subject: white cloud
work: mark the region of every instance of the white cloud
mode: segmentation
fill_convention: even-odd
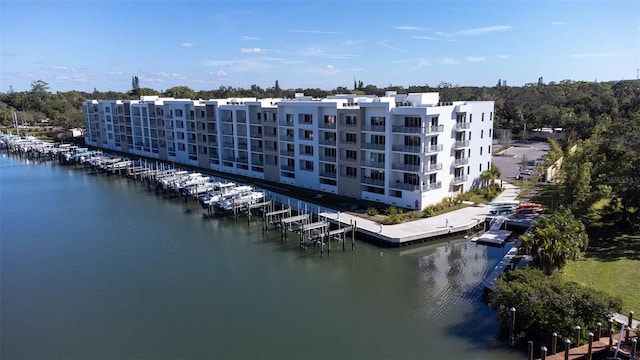
[[[228,68],[236,72],[263,72],[268,71],[273,69],[275,67],[269,62],[261,59],[259,60],[210,60],[205,62],[205,66],[210,66],[223,67]]]
[[[502,59],[506,59],[510,57],[509,55],[503,54],[498,54],[497,57]]]
[[[108,74],[114,76],[121,75],[124,73],[122,71],[113,71],[115,72],[111,72]]]
[[[570,57],[575,58],[603,58],[618,57],[626,55],[623,53],[615,53],[611,52],[613,53],[579,53],[571,54]]]
[[[376,44],[398,52],[404,52],[404,50],[398,48],[388,44],[389,43],[383,42],[377,42]]]
[[[453,58],[442,58],[438,60],[437,61],[437,62],[445,65],[453,65],[461,63],[457,60]]]
[[[53,69],[56,70],[60,70],[64,71],[68,70],[68,67],[66,66],[54,66]]]
[[[506,25],[500,25],[496,26],[492,26],[476,28],[462,30],[460,31],[448,33],[441,32],[437,32],[438,35],[445,37],[469,36],[481,35],[489,33],[498,31],[502,31],[512,29],[512,26]]]
[[[258,40],[259,39],[258,37],[248,36],[241,36],[241,40],[246,41]]]
[[[413,67],[412,66],[411,70],[415,70],[423,67],[430,66],[431,66],[431,63],[427,60],[419,60],[417,64]]]
[[[455,42],[457,40],[452,39],[440,38],[428,36],[411,36],[411,38],[415,39],[424,40],[443,41],[451,42]]]
[[[560,21],[552,21],[551,24],[554,25],[564,25],[567,23]]]
[[[304,33],[321,34],[338,34],[337,32],[329,31],[311,30],[294,30],[294,32],[299,33]]]
[[[225,76],[228,74],[225,71],[221,70],[218,71],[214,72],[209,72],[209,75],[212,75],[220,77]]]
[[[344,42],[344,45],[350,46],[351,45],[359,44],[360,43],[367,42],[367,40],[348,40]]]
[[[334,66],[330,64],[325,67],[328,69],[334,69]]]
[[[332,59],[349,59],[354,57],[356,55],[350,54],[344,54],[328,52],[325,48],[321,47],[308,47],[298,51],[298,55],[302,56],[306,56],[321,57]]]
[[[426,29],[421,27],[415,26],[393,26],[392,28],[396,30],[401,30],[418,31],[425,31]]]
[[[240,49],[240,52],[243,53],[257,53],[257,54],[261,53],[265,53],[266,51],[267,50],[263,49],[255,47],[256,48],[244,48]]]
[[[465,59],[470,62],[478,62],[486,60],[486,57],[484,56],[467,56]]]
[[[185,47],[189,48],[194,47],[194,44],[190,42],[186,42],[184,43],[183,43],[179,46],[184,47]]]

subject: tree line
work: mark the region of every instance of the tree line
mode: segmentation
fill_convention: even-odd
[[[351,94],[383,96],[387,91],[395,91],[400,94],[418,92],[439,92],[441,101],[476,100],[488,100],[495,101],[494,123],[496,128],[511,130],[517,137],[523,130],[544,127],[565,128],[569,133],[571,139],[586,139],[590,137],[597,124],[608,119],[622,118],[629,120],[640,106],[640,83],[635,81],[605,82],[580,82],[568,80],[546,84],[540,81],[522,86],[507,86],[501,81],[493,87],[456,86],[443,82],[435,86],[423,85],[378,87],[370,84],[365,86],[362,81],[355,81],[352,89],[340,87],[330,90],[315,88],[281,89],[277,80],[272,87],[264,88],[254,84],[248,88],[225,86],[209,90],[194,90],[186,86],[177,86],[162,91],[140,86],[139,78],[133,77],[131,90],[127,92],[101,91],[96,89],[92,92],[72,91],[51,93],[48,83],[40,79],[31,83],[31,91],[0,93],[0,125],[10,126],[13,112],[18,112],[19,118],[30,123],[47,117],[53,125],[72,127],[82,127],[84,123],[82,111],[82,101],[89,99],[137,99],[142,95],[155,95],[167,97],[194,99],[216,99],[233,97],[278,98],[293,98],[296,93],[317,97],[339,94]]]

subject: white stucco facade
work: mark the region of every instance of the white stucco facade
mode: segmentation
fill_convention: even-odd
[[[494,104],[490,101],[465,101],[440,103],[438,93],[398,94],[390,92],[383,96],[338,95],[316,100],[298,93],[294,99],[270,99],[240,98],[201,100],[143,97],[138,100],[91,100],[84,103],[87,131],[84,137],[88,145],[249,177],[256,178],[408,208],[422,208],[470,189],[483,171],[490,168]]]

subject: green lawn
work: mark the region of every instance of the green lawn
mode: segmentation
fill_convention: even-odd
[[[605,226],[589,229],[590,245],[583,259],[567,263],[562,273],[569,279],[589,287],[601,290],[621,298],[623,302],[622,314],[626,315],[630,311],[640,313],[640,234],[630,235],[621,233],[609,226]]]

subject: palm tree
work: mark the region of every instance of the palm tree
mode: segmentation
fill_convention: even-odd
[[[588,246],[588,237],[584,225],[578,220],[573,215],[568,209],[563,208],[558,211],[550,215],[544,216],[535,221],[533,230],[521,237],[523,243],[528,250],[532,257],[534,264],[542,270],[545,274],[549,275],[563,267],[567,260],[576,260]]]

